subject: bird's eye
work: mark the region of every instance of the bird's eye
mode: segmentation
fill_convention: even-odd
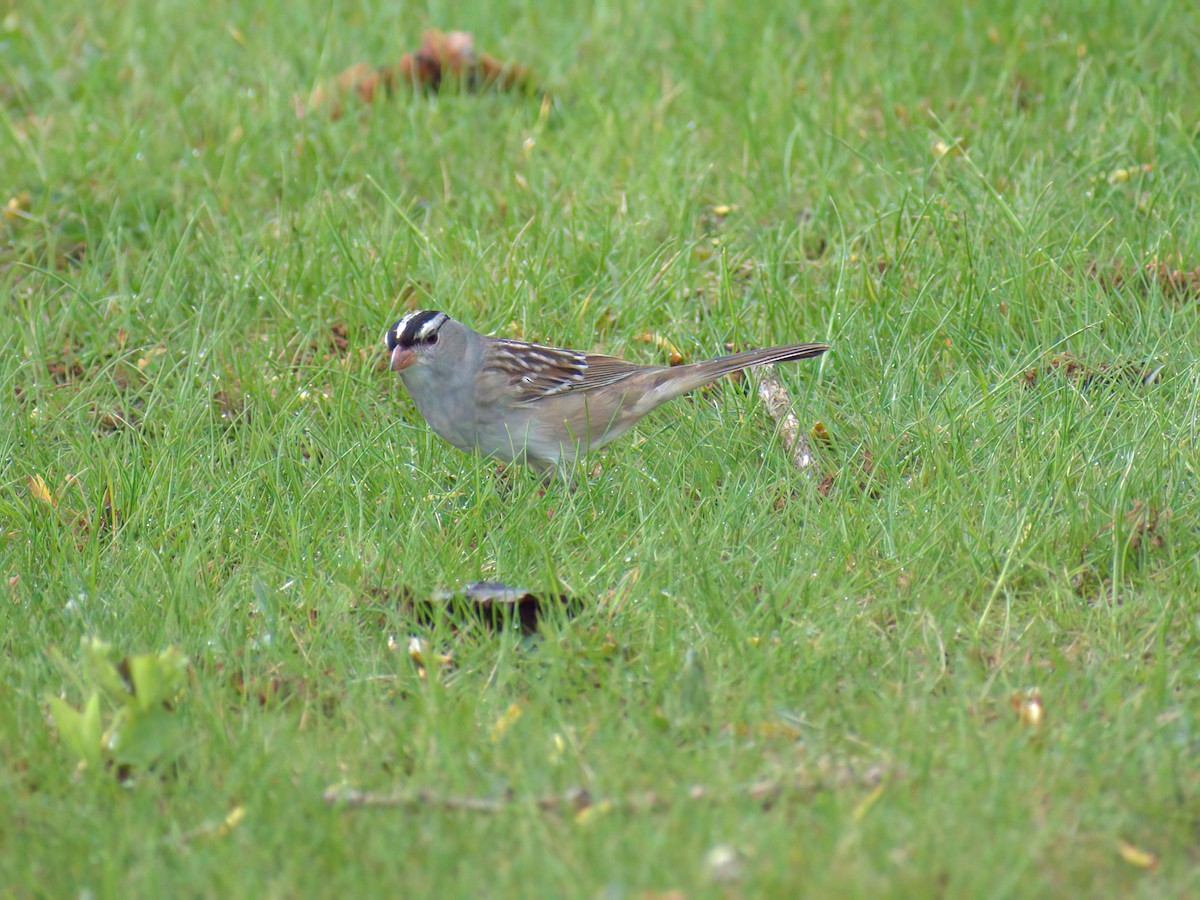
[[[428,346],[436,345],[438,341],[438,336],[436,332],[425,339],[424,343]]]

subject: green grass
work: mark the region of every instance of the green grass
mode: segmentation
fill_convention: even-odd
[[[304,895],[716,895],[1182,896],[1200,891],[1200,454],[1196,451],[1200,287],[1137,274],[1153,258],[1182,270],[1200,266],[1200,18],[1190,4],[1003,4],[897,9],[870,3],[466,4],[293,4],[275,16],[249,2],[0,5],[0,203],[14,200],[0,224],[0,630],[0,893],[13,896]],[[803,427],[825,426],[816,474],[796,471],[755,393],[733,384],[662,410],[602,455],[574,492],[460,454],[431,435],[381,358],[382,331],[411,302],[443,309],[478,328],[659,362],[663,352],[637,338],[655,331],[695,358],[739,344],[828,339],[827,357],[781,370]],[[178,758],[121,786],[110,770],[81,772],[47,716],[50,695],[81,705],[91,686],[79,643],[93,635],[130,654],[179,646],[192,662],[186,690],[167,717],[179,737]],[[531,65],[557,98],[553,110],[514,96],[399,96],[335,120],[295,117],[292,100],[353,63],[393,61],[431,26],[472,29],[478,48]],[[578,617],[551,616],[536,640],[442,617],[422,626],[395,599],[481,578],[574,594],[585,604]],[[495,814],[443,808],[349,809],[323,801],[328,786],[512,800]],[[601,802],[582,816],[538,810],[537,799],[582,786]],[[413,634],[455,662],[423,677],[403,648]],[[737,851],[737,881],[714,883],[704,859],[722,845]],[[1045,702],[1041,727],[1023,724],[1010,699],[1035,687]],[[765,779],[784,788],[769,804],[747,790]],[[1098,376],[1068,375],[1064,353]],[[29,486],[40,475],[57,506]]]

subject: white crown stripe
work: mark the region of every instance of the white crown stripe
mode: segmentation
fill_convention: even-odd
[[[441,325],[445,317],[441,316],[430,319],[420,326],[417,335],[418,340],[424,340],[432,334],[436,332]]]
[[[410,346],[424,341],[436,333],[449,318],[445,313],[439,311],[417,310],[407,314],[398,321],[394,329],[395,338],[397,343],[406,346]]]

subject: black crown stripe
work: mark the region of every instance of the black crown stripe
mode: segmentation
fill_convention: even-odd
[[[425,340],[434,334],[449,317],[444,313],[434,310],[420,310],[409,313],[405,316],[395,325],[394,332],[396,343],[402,346],[412,346]]]

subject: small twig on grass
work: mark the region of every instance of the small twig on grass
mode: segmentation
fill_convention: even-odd
[[[802,471],[811,470],[815,462],[807,437],[792,409],[792,401],[789,393],[777,374],[774,366],[766,366],[762,368],[758,384],[759,396],[773,419],[777,422],[783,442],[796,468]]]
[[[340,786],[333,786],[325,790],[323,797],[327,803],[350,808],[383,807],[413,809],[425,809],[429,808],[488,813],[498,813],[514,803],[516,799],[511,792],[498,796],[443,795],[424,789],[413,792],[371,792]],[[560,795],[547,795],[536,798],[534,802],[538,809],[549,812],[568,810],[580,811],[594,804],[586,789],[572,788]]]
[[[186,843],[202,839],[212,839],[225,837],[238,827],[245,818],[245,808],[240,804],[233,807],[227,815],[219,822],[208,822],[182,833],[178,837],[179,843]]]
[[[553,814],[569,814],[578,817],[590,813],[621,811],[636,814],[662,811],[682,802],[726,802],[742,798],[762,803],[765,809],[786,796],[810,796],[818,790],[834,785],[801,777],[788,779],[766,778],[739,789],[721,790],[695,784],[675,799],[653,791],[646,791],[608,799],[596,799],[586,788],[572,787],[560,794],[547,794],[533,798],[532,803],[538,810]],[[360,809],[370,807],[397,808],[409,810],[434,809],[494,814],[521,803],[522,799],[510,792],[497,796],[448,795],[429,790],[382,792],[364,791],[336,784],[326,789],[323,796],[326,803],[349,809]],[[834,779],[834,784],[841,781],[877,787],[883,783],[887,772],[881,766],[872,766],[861,772]]]

